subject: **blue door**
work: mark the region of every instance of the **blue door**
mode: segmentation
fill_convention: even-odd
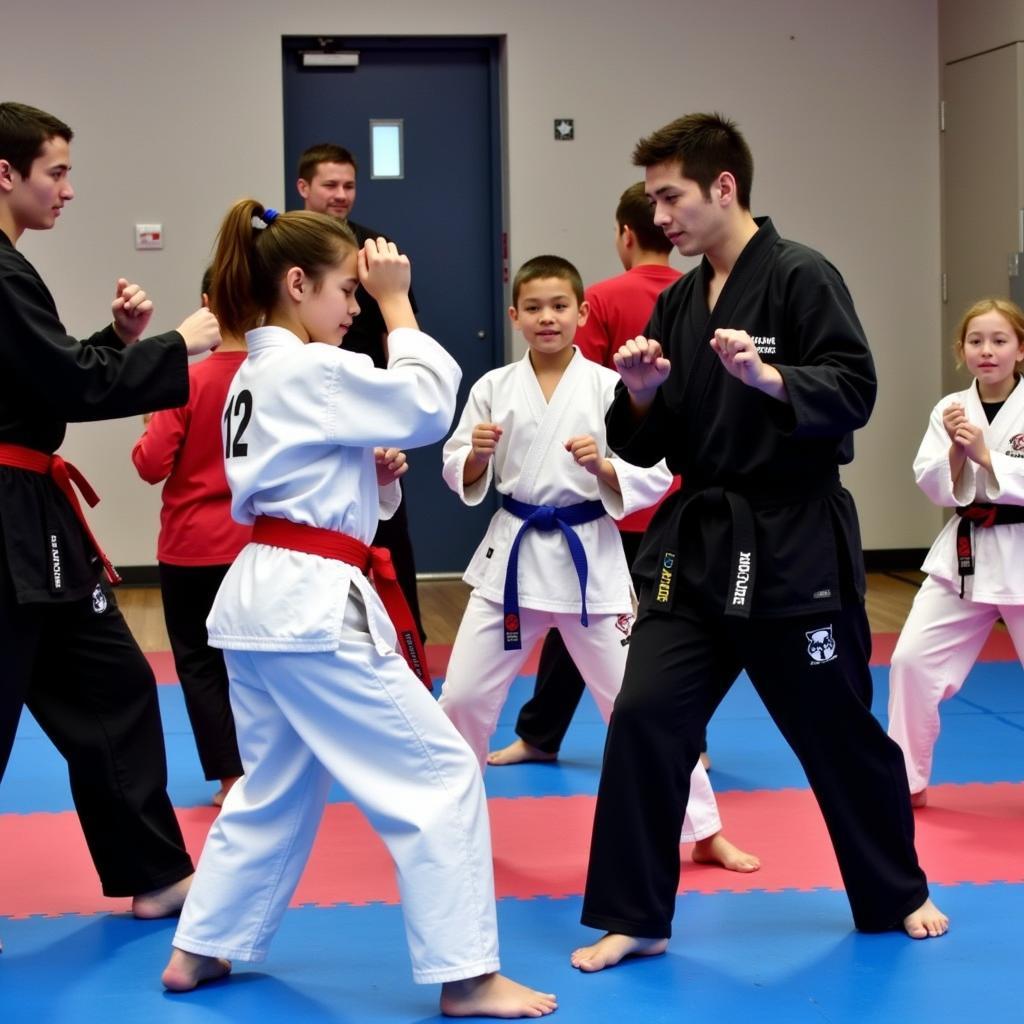
[[[349,148],[359,163],[353,219],[388,234],[411,259],[420,326],[446,347],[463,369],[459,413],[472,383],[504,360],[499,102],[497,40],[467,38],[347,38],[333,48],[360,53],[355,68],[304,68],[300,52],[320,48],[319,39],[288,37],[283,40],[285,174],[288,209],[302,208],[295,186],[298,157],[310,145],[329,141]],[[496,506],[493,494],[484,504],[471,509],[463,505],[441,480],[441,444],[409,452],[410,470],[402,480],[419,573],[463,572]],[[374,179],[371,172],[370,121],[396,119],[402,120],[404,168],[401,179]]]

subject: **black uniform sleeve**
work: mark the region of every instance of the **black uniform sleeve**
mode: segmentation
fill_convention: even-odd
[[[784,378],[791,405],[788,430],[794,437],[840,437],[864,426],[870,417],[877,393],[876,373],[865,334],[854,309],[852,297],[837,270],[820,257],[812,263],[803,263],[787,276],[789,332],[796,340],[796,360],[775,366]]]
[[[69,336],[57,316],[43,284],[31,274],[17,272],[0,275],[0,365],[9,379],[16,382],[20,395],[32,401],[40,411],[65,421],[88,421],[112,418],[183,405],[188,399],[188,360],[182,337],[175,330],[126,347],[113,344],[119,340],[111,327],[96,334],[85,344]]]

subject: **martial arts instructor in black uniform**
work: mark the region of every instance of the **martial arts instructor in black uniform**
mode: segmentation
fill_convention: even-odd
[[[601,777],[582,921],[608,933],[594,945],[574,951],[571,962],[583,971],[597,971],[631,955],[656,955],[668,946],[680,868],[678,838],[690,780],[707,721],[743,669],[807,773],[828,827],[858,929],[904,928],[914,939],[942,935],[949,921],[933,904],[914,847],[914,826],[902,754],[871,713],[870,634],[864,606],[865,579],[856,510],[838,471],[853,458],[852,432],[866,424],[876,397],[875,371],[866,339],[841,274],[817,252],[779,237],[770,219],[750,216],[753,157],[734,124],[718,115],[694,114],[673,122],[636,145],[634,163],[645,168],[645,189],[657,223],[683,256],[704,256],[699,267],[660,295],[644,336],[628,341],[613,358],[623,380],[608,416],[608,442],[626,461],[651,466],[663,457],[685,483],[656,513],[632,570],[644,581],[623,684],[612,715]]]
[[[73,799],[106,896],[133,896],[133,912],[140,917],[163,916],[180,910],[193,870],[166,789],[167,776],[163,737],[154,677],[118,610],[107,579],[117,577],[76,508],[75,484],[84,495],[92,494],[75,470],[54,454],[64,439],[67,422],[121,417],[185,404],[188,396],[187,356],[210,349],[220,339],[216,321],[207,310],[195,312],[176,330],[140,342],[154,309],[141,288],[122,279],[117,283],[111,324],[84,342],[70,338],[60,322],[52,296],[36,270],[14,247],[25,230],[49,230],[74,194],[69,178],[71,130],[54,116],[20,103],[0,103],[0,653],[0,778],[6,767],[23,704],[27,707],[67,761]]]

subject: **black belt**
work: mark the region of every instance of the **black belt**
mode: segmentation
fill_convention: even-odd
[[[961,585],[960,598],[964,596],[966,576],[974,576],[975,564],[972,537],[972,525],[982,528],[988,528],[998,525],[1024,523],[1024,506],[978,502],[973,502],[965,506],[956,507],[955,512],[960,518],[956,535],[956,547]]]
[[[728,506],[732,529],[731,557],[724,615],[746,619],[750,617],[753,600],[757,559],[754,511],[788,506],[832,494],[840,485],[837,473],[824,480],[800,487],[774,488],[768,491],[746,490],[742,493],[721,486],[697,487],[690,483],[691,477],[686,477],[679,504],[666,525],[666,531],[674,545],[662,549],[654,585],[653,605],[665,608],[671,605],[674,591],[677,548],[682,542],[684,520],[695,511],[699,502],[724,503]]]

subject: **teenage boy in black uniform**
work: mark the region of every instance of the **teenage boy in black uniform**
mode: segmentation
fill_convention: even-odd
[[[116,577],[81,517],[70,479],[90,496],[88,485],[54,453],[64,439],[67,422],[99,420],[184,404],[188,396],[187,355],[207,350],[220,339],[215,319],[204,309],[190,316],[177,330],[139,342],[154,309],[141,288],[122,279],[117,284],[112,324],[82,343],[68,336],[59,320],[53,298],[34,267],[14,248],[24,230],[49,230],[74,193],[69,180],[71,130],[54,116],[20,103],[0,103],[0,645],[4,667],[0,679],[0,778],[6,767],[23,704],[27,707],[67,761],[73,798],[105,896],[133,896],[133,912],[140,917],[162,916],[180,910],[193,870],[168,796],[163,735],[153,675],[124,622],[101,571]]]
[[[584,971],[600,970],[630,955],[654,955],[667,948],[678,882],[680,820],[706,723],[743,668],[802,764],[829,828],[857,928],[870,931],[902,927],[914,938],[942,935],[949,921],[933,904],[914,849],[914,827],[901,753],[871,714],[870,634],[863,602],[866,581],[853,497],[840,484],[838,467],[853,460],[852,432],[867,423],[877,392],[873,363],[847,288],[836,269],[815,251],[780,238],[769,218],[753,219],[748,208],[753,165],[749,149],[734,124],[716,115],[694,114],[675,121],[639,143],[634,152],[657,223],[683,255],[704,255],[700,267],[660,295],[646,333],[622,346],[614,358],[623,380],[608,417],[608,442],[626,460],[647,466],[664,457],[685,484],[655,515],[632,571],[645,580],[623,683],[610,725],[597,805],[582,923],[608,932],[597,944],[574,951],[571,962]]]

